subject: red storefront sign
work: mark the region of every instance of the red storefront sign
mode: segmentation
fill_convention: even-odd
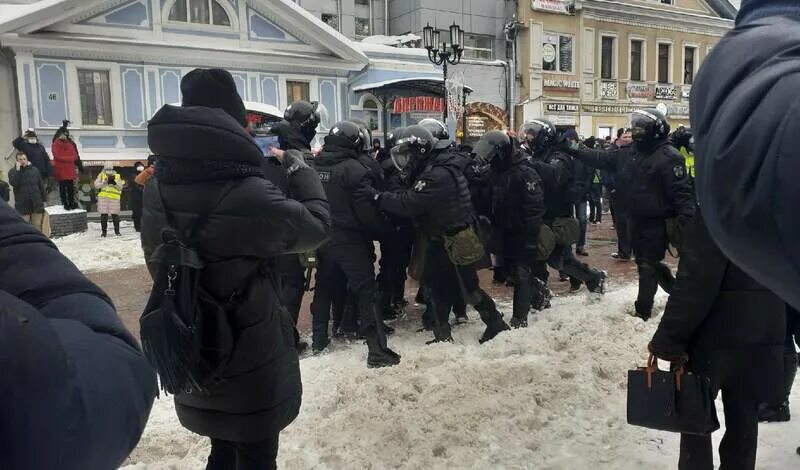
[[[443,112],[444,106],[444,100],[443,98],[419,96],[417,97],[403,97],[394,99],[393,112],[395,114],[403,114],[413,112],[435,112],[439,113]]]

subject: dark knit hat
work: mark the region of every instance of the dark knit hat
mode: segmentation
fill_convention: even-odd
[[[247,127],[246,110],[242,100],[238,93],[233,77],[228,71],[221,69],[195,69],[182,78],[181,85],[181,91],[183,96],[182,103],[183,107],[199,106],[222,109],[245,127]]]

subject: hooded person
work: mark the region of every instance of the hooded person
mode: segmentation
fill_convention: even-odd
[[[45,182],[52,176],[52,169],[49,157],[46,150],[34,129],[30,128],[24,132],[22,136],[15,139],[12,143],[15,149],[27,156],[30,162],[39,172],[42,178]]]
[[[63,125],[56,133],[53,139],[51,149],[53,157],[53,166],[55,179],[59,186],[59,194],[63,207],[67,210],[77,209],[77,203],[75,199],[75,181],[78,169],[82,168],[78,150],[76,144],[72,139],[67,128]]]
[[[155,174],[145,187],[142,226],[142,245],[151,275],[159,281],[164,270],[151,255],[162,242],[162,233],[167,227],[190,235],[186,240],[203,262],[200,287],[217,302],[227,306],[223,319],[214,312],[207,312],[212,336],[225,328],[236,339],[227,360],[213,364],[216,378],[206,391],[175,394],[176,412],[183,426],[195,433],[212,438],[207,469],[275,469],[279,433],[297,417],[301,401],[301,379],[291,317],[281,305],[275,262],[277,256],[314,250],[324,241],[329,223],[328,203],[316,172],[290,151],[280,154],[292,200],[264,177],[262,151],[246,130],[246,111],[229,71],[196,69],[182,78],[183,107],[165,105],[148,124],[148,143],[158,160]]]

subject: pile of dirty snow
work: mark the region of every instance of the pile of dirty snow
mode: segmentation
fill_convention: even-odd
[[[55,239],[52,241],[64,255],[69,258],[83,273],[113,270],[133,267],[145,264],[139,233],[135,232],[132,222],[122,221],[121,226],[121,236],[115,236],[112,224],[109,220],[107,238],[101,238],[100,223],[89,223],[87,232],[75,234]]]
[[[646,361],[645,347],[656,326],[655,321],[646,324],[623,313],[635,297],[636,287],[626,287],[593,304],[583,295],[555,299],[553,308],[536,316],[528,329],[509,332],[482,346],[476,342],[483,328],[474,312],[470,323],[454,329],[455,344],[423,346],[429,335],[413,333],[417,324],[401,321],[389,344],[404,356],[400,367],[370,371],[365,367],[366,348],[359,344],[337,344],[330,353],[301,360],[305,398],[299,418],[281,435],[280,469],[476,469],[672,469],[677,467],[678,436],[629,426],[625,421],[626,371]],[[171,398],[159,399],[139,447],[134,451],[125,470],[202,470],[210,448],[208,440],[182,429],[175,416]],[[794,450],[800,442],[800,423],[762,426],[759,468],[797,468],[800,461]],[[499,306],[509,316],[511,308],[507,303]],[[660,295],[656,302],[662,309],[666,298]]]

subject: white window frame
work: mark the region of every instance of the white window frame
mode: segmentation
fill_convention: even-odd
[[[279,75],[279,104],[278,109],[286,109],[291,103],[286,102],[288,97],[287,94],[288,90],[287,83],[288,81],[307,82],[309,85],[309,97],[310,101],[315,101],[319,102],[319,81],[317,77],[305,75]]]
[[[600,130],[602,128],[610,129],[610,134],[608,134],[612,137],[612,141],[613,141],[613,137],[616,131],[616,126],[612,124],[605,124],[601,123],[597,125],[597,139],[600,141],[604,141],[605,139],[606,138],[601,135]]]
[[[576,75],[577,59],[576,60],[577,48],[577,39],[575,34],[552,31],[544,31],[542,34],[542,40],[538,47],[542,50],[545,38],[548,36],[556,36],[560,38],[562,36],[570,37],[572,40],[573,50],[571,67],[571,71],[567,72],[561,71],[560,70],[550,71],[544,70],[543,64],[539,64],[542,68],[542,73],[550,74],[571,75]],[[556,51],[557,70],[558,68],[558,62],[560,59],[560,44],[558,42]]]
[[[696,77],[699,69],[700,55],[700,48],[699,44],[694,43],[684,42],[682,49],[681,74],[681,84],[688,85],[685,81],[685,70],[686,48],[694,48],[693,75],[693,82]]]
[[[123,94],[120,73],[120,65],[115,63],[96,61],[67,61],[66,66],[66,77],[69,94],[68,104],[70,112],[70,119],[73,123],[73,128],[84,130],[98,130],[102,131],[119,130],[124,130],[124,118]],[[81,105],[78,69],[84,70],[107,71],[109,75],[112,121],[112,125],[84,125]]]
[[[634,83],[646,83],[647,81],[647,41],[644,36],[630,35],[628,41],[628,81],[635,82],[632,78],[632,42],[637,41],[642,43],[641,58],[641,79]]]
[[[660,38],[656,42],[656,52],[655,56],[656,64],[656,75],[655,80],[658,85],[675,85],[674,76],[674,55],[675,51],[674,42],[672,39]],[[660,75],[660,44],[669,45],[670,48],[668,74],[669,81],[666,83],[662,83],[659,81]]]
[[[619,66],[619,40],[617,32],[601,31],[599,34],[598,48],[599,46],[598,57],[598,69],[601,80],[619,80],[619,74],[618,70]],[[602,78],[602,42],[605,37],[613,38],[612,57],[612,78]]]
[[[240,31],[238,15],[227,1],[223,0],[212,0],[219,4],[225,11],[228,16],[231,26],[229,27],[211,24],[173,21],[169,20],[169,15],[172,8],[177,1],[187,1],[185,0],[170,0],[164,4],[162,11],[162,26],[174,29],[199,30],[228,33]],[[187,20],[190,20],[190,13],[187,11]],[[213,10],[208,14],[213,15]]]
[[[375,102],[377,106],[376,110],[377,112],[377,122],[378,126],[376,130],[372,131],[375,138],[375,135],[383,135],[383,107],[380,99],[373,95],[365,92],[359,99],[358,105],[351,106],[345,119],[350,119],[351,111],[357,111],[362,112],[366,109],[374,109],[372,108],[364,108],[363,105],[367,100],[371,100]],[[387,109],[390,114],[391,110]]]

